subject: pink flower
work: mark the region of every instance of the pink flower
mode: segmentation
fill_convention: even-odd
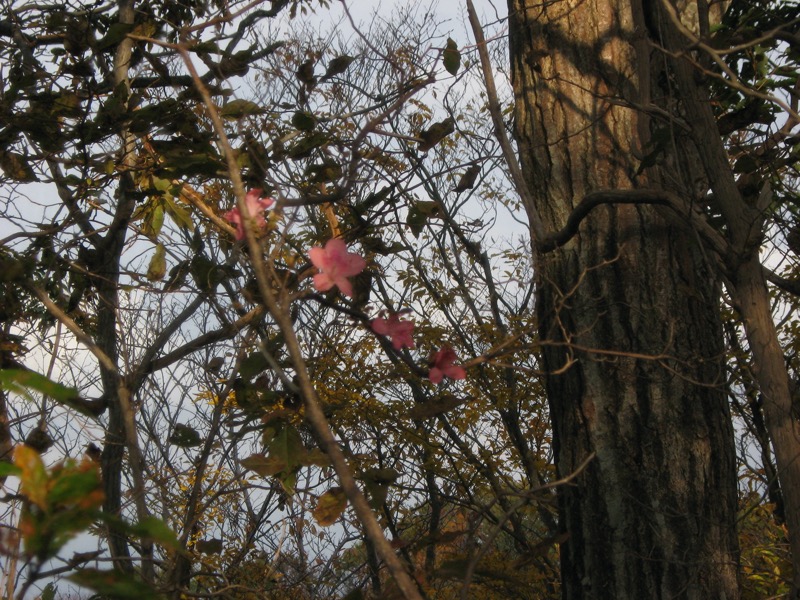
[[[263,197],[263,189],[252,189],[246,193],[245,203],[249,217],[255,221],[257,227],[261,229],[266,226],[266,222],[263,212],[275,203],[273,198]],[[236,232],[235,236],[237,240],[242,240],[246,237],[243,219],[238,207],[235,207],[222,216],[227,220],[236,225]]]
[[[428,377],[430,381],[435,384],[439,384],[445,376],[455,380],[460,380],[466,378],[466,371],[461,367],[453,364],[457,357],[454,351],[449,346],[445,345],[429,359],[431,366]]]
[[[395,349],[399,351],[404,347],[414,348],[414,344],[412,336],[414,325],[411,321],[401,320],[399,313],[395,313],[386,318],[377,318],[371,321],[371,327],[374,332],[381,335],[387,336],[392,340],[392,344]]]
[[[314,266],[318,268],[320,272],[313,277],[314,285],[318,291],[324,292],[335,286],[339,288],[343,294],[352,297],[353,293],[352,285],[347,278],[359,274],[366,266],[366,261],[356,254],[348,252],[345,242],[339,238],[332,238],[326,244],[324,248],[314,247],[309,250],[309,257]]]

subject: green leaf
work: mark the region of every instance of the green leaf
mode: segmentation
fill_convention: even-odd
[[[189,178],[194,176],[211,177],[218,177],[226,172],[225,167],[214,152],[203,151],[201,150],[193,154],[181,156],[176,153],[163,157],[164,161],[163,165],[165,172],[168,172],[170,176],[178,178],[179,177]]]
[[[419,151],[426,152],[438,144],[446,137],[455,131],[455,121],[451,117],[444,120],[433,124],[427,129],[420,133],[420,137],[422,141],[419,145]]]
[[[153,176],[151,180],[153,188],[161,192],[168,192],[172,186],[171,180],[157,177]]]
[[[264,447],[268,447],[269,443],[274,439],[278,432],[278,428],[273,426],[268,426],[263,429],[261,442]]]
[[[155,242],[163,226],[164,218],[164,207],[163,200],[157,197],[153,197],[139,209],[133,218],[142,217],[141,232]]]
[[[80,106],[81,103],[78,95],[72,92],[64,92],[55,97],[51,110],[54,115],[58,116],[62,116],[70,118],[75,118],[81,115]]]
[[[464,572],[469,568],[469,559],[456,558],[442,562],[435,573],[435,577],[440,578],[458,578],[462,577]]]
[[[130,525],[126,528],[134,535],[143,538],[151,540],[167,548],[176,549],[180,548],[180,544],[175,534],[171,528],[160,519],[153,517],[147,517],[138,523]]]
[[[301,458],[300,462],[302,466],[309,466],[328,467],[331,465],[329,456],[318,448],[312,448],[305,453]]]
[[[389,467],[384,468],[374,468],[364,471],[359,477],[359,479],[365,482],[370,482],[388,484],[392,483],[398,479],[400,475],[398,471]]]
[[[224,279],[224,274],[221,269],[205,256],[198,254],[191,260],[190,267],[190,272],[198,288],[203,291],[209,291]]]
[[[20,182],[33,182],[38,180],[33,170],[23,155],[3,150],[0,150],[0,167],[8,178]]]
[[[454,409],[469,400],[468,398],[459,398],[453,395],[444,395],[444,396],[422,403],[414,405],[408,413],[410,418],[417,420],[424,420],[438,415]]]
[[[254,352],[246,357],[242,362],[239,370],[240,374],[243,379],[249,380],[261,373],[269,367],[268,362],[261,352]]]
[[[164,286],[164,290],[169,292],[174,291],[180,288],[184,285],[190,269],[190,260],[185,260],[178,263],[170,269],[168,278]]]
[[[306,455],[306,450],[299,432],[293,426],[284,426],[271,441],[269,448],[269,456],[280,460],[286,466],[284,471],[289,471],[302,464],[303,457]]]
[[[45,587],[42,591],[40,596],[40,600],[55,600],[56,587],[54,583],[50,581]]]
[[[458,72],[461,62],[461,55],[458,49],[456,42],[450,38],[448,38],[446,47],[443,53],[443,64],[446,70],[451,74],[455,76]]]
[[[144,136],[155,129],[160,125],[165,125],[172,131],[176,131],[177,125],[181,119],[183,108],[177,100],[173,98],[168,98],[163,101],[139,107],[129,115],[129,120],[128,125],[132,133]]]
[[[199,552],[206,554],[220,554],[223,549],[223,543],[221,539],[215,538],[208,540],[198,540],[195,544],[195,549]]]
[[[432,218],[441,217],[441,211],[439,203],[432,201],[417,201],[414,206],[415,209],[427,217]]]
[[[302,83],[307,84],[313,84],[315,80],[314,73],[314,63],[313,59],[308,59],[299,65],[298,69],[296,71],[296,76]]]
[[[63,402],[73,399],[78,396],[77,391],[73,388],[69,388],[51,380],[44,376],[33,371],[18,369],[4,369],[0,371],[0,387],[6,390],[24,394],[26,389],[30,389],[46,395],[58,401]]]
[[[99,472],[95,469],[90,470],[72,470],[68,472],[62,472],[56,476],[48,495],[48,501],[51,505],[75,503],[85,499],[94,491],[100,489],[101,483]]]
[[[380,237],[370,237],[368,236],[360,238],[360,243],[366,252],[374,252],[385,256],[401,252],[408,249],[400,242],[394,241],[387,245]]]
[[[193,428],[187,425],[178,423],[174,427],[168,441],[172,444],[181,447],[186,448],[199,446],[202,442],[200,434]]]
[[[307,136],[300,140],[287,150],[287,156],[290,158],[295,160],[307,157],[316,149],[324,145],[328,142],[328,137],[325,133],[317,132]]]
[[[34,266],[27,261],[17,256],[10,256],[0,256],[0,282],[12,282],[23,281]]]
[[[265,113],[264,109],[257,104],[251,101],[242,99],[237,99],[229,102],[219,110],[219,114],[224,118],[231,120],[237,120],[249,116],[261,114]]]
[[[118,600],[147,600],[161,598],[152,588],[131,574],[116,570],[102,571],[95,569],[82,569],[67,578],[79,585],[92,589],[102,596]]]
[[[279,457],[272,456],[267,457],[262,454],[254,454],[249,457],[239,460],[240,464],[247,469],[254,472],[262,477],[266,477],[276,475],[288,469],[288,465]]]
[[[191,218],[191,213],[189,209],[175,201],[173,197],[167,196],[164,199],[166,212],[176,224],[180,227],[190,231],[194,231],[194,225]]]
[[[282,476],[279,476],[279,481],[283,489],[286,493],[290,497],[294,495],[297,481],[297,471],[292,471],[288,473],[284,472]]]
[[[394,483],[399,478],[400,473],[394,469],[389,467],[385,468],[374,468],[364,471],[358,478],[364,482],[365,490],[369,498],[370,505],[376,510],[380,510],[387,498],[390,484]]]
[[[0,371],[0,388],[20,395],[32,400],[29,389],[43,394],[54,400],[88,416],[96,417],[83,404],[80,397],[74,388],[67,387],[51,380],[44,376],[32,371],[17,369],[5,369]]]
[[[134,24],[118,23],[114,23],[109,27],[108,31],[104,37],[100,39],[97,45],[97,50],[104,50],[116,45],[124,39],[128,34],[132,32],[134,28]]]
[[[406,221],[406,224],[409,228],[415,237],[419,237],[419,236],[427,221],[427,217],[418,211],[417,211],[412,208],[408,213]]]
[[[165,248],[163,244],[159,243],[156,247],[155,251],[151,259],[147,272],[147,277],[149,281],[159,281],[164,278],[166,271],[166,261]]]
[[[420,234],[424,226],[430,218],[440,217],[440,208],[438,203],[431,201],[417,201],[409,208],[407,216],[406,223],[416,238]]]
[[[309,165],[306,170],[305,174],[309,181],[313,183],[323,183],[333,181],[342,177],[343,171],[341,165],[334,161],[326,160],[321,163]]]
[[[298,111],[294,113],[291,121],[292,125],[299,130],[304,131],[310,131],[316,126],[317,120],[312,113],[305,111]]]
[[[386,501],[388,496],[389,487],[388,484],[372,482],[365,482],[365,489],[370,505],[374,510],[379,511]]]
[[[22,473],[21,469],[17,466],[6,462],[0,462],[0,477],[5,477],[12,476],[19,477]]]
[[[454,189],[455,192],[459,193],[473,188],[476,180],[481,170],[480,164],[476,164],[469,167],[462,175]]]
[[[345,72],[353,61],[355,58],[348,55],[342,55],[332,59],[328,64],[323,79],[327,79]]]

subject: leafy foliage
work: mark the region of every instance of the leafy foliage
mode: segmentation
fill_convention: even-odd
[[[325,417],[383,529],[429,598],[456,598],[467,584],[473,597],[557,597],[559,532],[555,516],[553,447],[537,358],[529,240],[497,234],[496,223],[519,219],[519,201],[504,171],[474,56],[409,7],[390,22],[353,39],[275,20],[323,8],[308,2],[161,2],[138,6],[131,14],[110,6],[13,7],[1,36],[0,136],[4,224],[0,296],[4,331],[1,368],[3,427],[15,449],[13,465],[0,462],[0,477],[18,477],[24,556],[34,559],[21,597],[79,530],[96,533],[115,571],[70,561],[71,580],[109,597],[142,597],[178,589],[183,596],[330,598],[393,591],[393,583],[333,470],[330,452],[309,418],[311,400],[300,376],[307,372]],[[769,155],[752,152],[752,139],[779,116],[769,100],[720,85],[718,109],[741,177],[769,178],[776,192],[773,251],[786,254],[786,277],[793,277],[797,263],[782,242],[796,224],[792,191],[797,145],[789,138]],[[786,569],[782,531],[770,506],[748,494],[741,535],[748,594],[782,594]],[[766,40],[730,60],[746,87],[777,95],[796,81],[794,46]],[[716,37],[754,40],[781,20],[783,9],[760,12],[734,2]],[[55,434],[55,447],[43,457],[22,443],[34,422]],[[742,477],[760,491],[770,484],[743,444]],[[787,349],[794,349],[796,321],[789,310],[783,324]],[[96,443],[95,459],[65,459]],[[739,415],[748,424],[759,414],[751,402]],[[748,399],[753,382],[743,376],[740,396]]]

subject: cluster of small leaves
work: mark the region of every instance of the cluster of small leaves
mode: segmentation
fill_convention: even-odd
[[[411,562],[445,594],[455,570],[446,560],[461,560],[480,531],[464,532],[458,556],[447,533],[450,521],[463,524],[495,502],[494,518],[510,507],[513,493],[542,484],[553,477],[546,414],[532,356],[528,250],[491,249],[485,233],[512,197],[502,174],[488,174],[500,160],[481,101],[457,111],[462,92],[452,82],[476,80],[458,43],[404,13],[394,25],[370,32],[369,44],[302,36],[287,40],[267,33],[269,16],[258,8],[240,24],[220,22],[215,34],[189,36],[187,49],[222,118],[246,185],[276,203],[247,206],[266,261],[266,278],[291,314],[317,393],[363,489],[402,553],[435,557]],[[320,597],[386,577],[374,571],[374,556],[346,566],[345,549],[363,545],[363,531],[352,516],[306,421],[285,339],[266,309],[242,237],[244,222],[234,202],[227,168],[206,109],[169,42],[179,42],[178,29],[240,6],[159,2],[137,10],[134,24],[119,24],[113,11],[69,10],[39,22],[18,14],[28,40],[51,40],[9,60],[1,161],[9,197],[21,203],[35,179],[54,191],[40,201],[48,234],[22,217],[9,220],[19,235],[8,248],[9,264],[33,260],[13,283],[43,288],[57,306],[91,336],[100,337],[97,320],[111,309],[99,300],[111,281],[118,281],[119,371],[130,386],[148,473],[147,505],[178,533],[178,543],[155,535],[161,568],[153,585],[179,586],[188,594],[224,593],[229,587],[268,590],[272,597]],[[505,537],[478,572],[496,581],[513,575],[513,555],[544,546],[541,557],[554,550],[548,514],[527,509],[514,516],[514,545]],[[341,239],[366,262],[362,273],[339,276],[309,258],[309,248],[325,249],[330,239]],[[101,381],[97,368],[67,361],[77,390],[41,386],[33,390],[71,408]],[[83,571],[81,582],[108,596],[146,594],[124,575]],[[113,54],[130,33],[135,39],[128,86],[113,84]],[[35,320],[39,333],[26,328],[21,309],[9,308],[9,318],[42,348],[53,341],[53,318]],[[445,377],[462,376],[454,356],[477,359],[467,381],[433,386],[427,379],[432,367]],[[191,556],[190,579],[178,582],[170,568]],[[79,421],[74,448],[99,435]],[[127,240],[123,254],[113,258],[109,231]],[[133,156],[123,156],[117,141],[125,134],[135,138]],[[121,443],[111,419],[102,419],[109,443]],[[453,517],[419,512],[431,500]],[[554,570],[544,560],[539,575],[553,586]],[[119,212],[125,198],[135,200],[128,216]],[[412,349],[402,329],[415,323]],[[531,439],[513,435],[538,423]],[[15,383],[29,385],[37,378],[29,372]],[[122,515],[132,517],[134,506],[122,503]],[[533,576],[518,585],[545,586]],[[5,37],[2,56],[15,52]],[[122,528],[133,541],[143,534]]]

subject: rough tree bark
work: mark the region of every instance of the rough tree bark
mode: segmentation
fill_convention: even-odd
[[[559,475],[566,476],[594,451],[597,457],[573,485],[560,489],[561,526],[570,536],[561,548],[563,596],[570,599],[585,598],[738,598],[737,571],[735,448],[724,383],[724,349],[719,308],[719,277],[692,230],[653,205],[628,204],[597,207],[565,246],[536,257],[539,282],[538,315]],[[635,0],[509,0],[511,57],[516,106],[516,137],[533,204],[526,209],[540,216],[548,233],[562,230],[573,208],[588,194],[600,190],[664,189],[689,201],[694,197],[691,156],[676,154],[658,168],[637,172],[651,130],[647,115],[632,108],[650,105],[650,85],[658,65],[650,65],[644,7]]]
[[[684,0],[661,0],[649,6],[651,34],[659,63],[665,65],[676,103],[663,105],[682,119],[687,132],[680,141],[680,148],[693,147],[693,162],[698,173],[694,181],[703,180],[702,193],[694,201],[702,201],[706,195],[714,198],[714,206],[724,219],[727,250],[718,262],[719,272],[725,277],[726,287],[742,321],[752,359],[752,366],[762,397],[766,424],[776,461],[794,570],[792,598],[800,598],[800,424],[794,411],[787,367],[772,313],[771,301],[760,254],[767,232],[768,217],[772,200],[768,177],[757,172],[736,176],[711,107],[713,99],[704,83],[705,78],[688,59],[692,54],[686,50],[698,40],[709,39],[714,16],[707,13],[712,9],[707,2]],[[784,124],[763,143],[762,152],[789,135],[798,123],[797,116],[788,115]],[[701,66],[707,57],[701,53],[698,57]],[[685,14],[695,18],[681,18]]]

